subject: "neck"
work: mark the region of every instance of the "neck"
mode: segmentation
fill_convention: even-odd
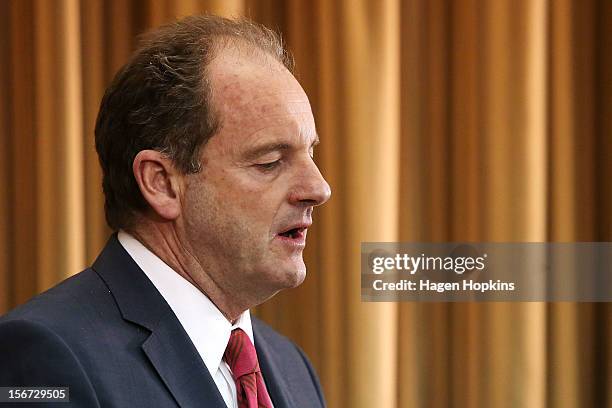
[[[210,299],[225,317],[233,324],[244,311],[256,305],[238,301],[245,298],[227,290],[219,279],[215,279],[203,265],[203,263],[194,256],[190,246],[181,237],[173,223],[164,223],[142,222],[135,227],[125,230],[134,237],[178,274],[189,282]]]

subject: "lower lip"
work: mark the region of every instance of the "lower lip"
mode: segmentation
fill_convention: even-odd
[[[306,230],[303,231],[296,234],[292,237],[288,237],[281,235],[276,235],[275,239],[277,239],[282,243],[288,246],[295,248],[304,248],[306,239]]]

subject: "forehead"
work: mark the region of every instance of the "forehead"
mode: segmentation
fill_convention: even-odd
[[[273,131],[286,132],[287,128],[292,128],[297,133],[307,137],[315,133],[313,116],[308,99],[304,91],[292,74],[279,62],[272,57],[259,51],[237,47],[229,47],[221,51],[208,67],[213,97],[212,103],[220,116],[222,129],[219,133],[231,133],[235,138],[238,134],[243,142],[260,131],[266,129]]]

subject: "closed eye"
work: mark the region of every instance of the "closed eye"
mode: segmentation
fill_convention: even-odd
[[[266,163],[255,164],[260,169],[265,171],[269,171],[274,169],[281,164],[281,159]]]

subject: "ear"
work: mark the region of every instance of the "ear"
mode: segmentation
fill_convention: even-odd
[[[171,160],[166,157],[160,152],[152,150],[142,150],[135,157],[133,163],[133,173],[142,195],[155,213],[163,219],[168,221],[176,219],[181,214],[180,189],[180,184],[181,174],[174,166]]]

